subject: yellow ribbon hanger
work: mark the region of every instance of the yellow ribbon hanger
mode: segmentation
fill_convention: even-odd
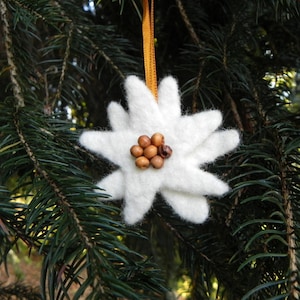
[[[142,24],[143,46],[144,60],[145,78],[146,84],[153,94],[157,102],[157,81],[156,66],[154,41],[154,0],[150,0],[151,4],[150,8],[148,0],[143,0],[143,19]]]

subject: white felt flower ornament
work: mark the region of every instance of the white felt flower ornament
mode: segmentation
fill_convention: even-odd
[[[161,193],[165,200],[181,218],[194,223],[203,223],[209,215],[209,206],[205,196],[221,196],[229,190],[228,185],[212,174],[200,169],[201,165],[214,161],[218,157],[225,154],[235,148],[239,142],[239,133],[235,130],[217,130],[222,122],[222,114],[217,110],[211,110],[198,113],[190,116],[181,114],[180,99],[177,83],[173,76],[165,77],[160,83],[158,90],[158,102],[144,82],[135,76],[129,76],[125,82],[125,86],[129,111],[125,111],[120,104],[113,102],[108,106],[108,115],[113,131],[84,131],[80,138],[80,143],[88,149],[110,160],[121,167],[96,184],[107,191],[111,196],[110,200],[124,199],[124,218],[126,223],[131,224],[141,221],[152,205],[157,193]],[[137,167],[135,163],[135,159],[130,152],[130,148],[137,143],[137,139],[142,135],[152,136],[156,132],[162,133],[166,144],[172,148],[172,154],[169,158],[164,160],[163,168],[157,169],[150,167],[144,170]]]

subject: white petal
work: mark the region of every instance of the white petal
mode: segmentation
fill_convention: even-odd
[[[173,77],[169,76],[167,77],[166,77],[160,82],[158,90],[158,103],[161,113],[166,119],[167,122],[171,122],[172,123],[176,122],[181,115],[180,101],[180,97],[177,82]]]
[[[219,127],[222,121],[222,116],[219,110],[212,110],[211,111],[207,111],[195,114],[191,116],[185,116],[180,118],[175,129],[175,131],[181,144],[181,151],[183,155],[192,150],[201,143],[214,131]]]
[[[121,105],[115,102],[111,102],[109,105],[107,110],[108,116],[110,123],[111,126],[114,131],[118,131],[125,130],[129,128],[129,116],[128,114]]]
[[[177,168],[171,168],[168,170],[169,175],[165,178],[162,188],[164,188],[180,192],[193,194],[196,195],[213,195],[220,196],[224,194],[229,191],[229,187],[226,183],[219,179],[214,175],[189,165],[184,165],[182,162],[181,167]]]
[[[158,106],[157,102],[151,92],[145,84],[145,83],[135,76],[130,76],[125,80],[125,85],[129,110],[130,126],[134,131],[141,132],[146,132],[152,129],[153,131],[157,128],[162,125],[162,117],[160,112]]]
[[[112,132],[90,131],[84,131],[80,137],[79,142],[85,147],[91,151],[101,155],[118,165],[121,166],[125,164],[131,166],[132,158],[130,154],[130,147],[136,143],[136,137],[133,133],[129,131],[119,132]]]
[[[191,155],[195,160],[198,165],[206,163],[212,162],[218,157],[224,155],[235,148],[236,148],[240,141],[240,137],[238,131],[234,130],[226,130],[222,131],[219,131],[212,134],[197,148],[195,150]]]
[[[206,198],[186,193],[179,193],[175,191],[163,190],[162,193],[163,196],[173,209],[179,216],[185,220],[198,224],[205,222],[209,215],[209,206]]]
[[[155,194],[156,193],[151,193],[153,194],[144,194],[137,199],[135,199],[130,196],[132,198],[125,198],[125,205],[123,211],[124,220],[127,224],[132,225],[142,220],[145,215],[149,210],[151,207],[154,200]]]
[[[127,224],[133,224],[140,221],[149,210],[150,209],[155,198],[156,193],[159,191],[161,183],[161,178],[160,174],[164,174],[162,173],[156,172],[160,170],[149,169],[145,170],[138,170],[132,173],[128,172],[125,176],[125,186],[126,184],[125,196],[124,219]]]
[[[98,181],[97,186],[106,191],[111,197],[104,200],[119,200],[124,198],[125,190],[125,183],[123,174],[121,170],[117,170],[103,179],[99,182]]]

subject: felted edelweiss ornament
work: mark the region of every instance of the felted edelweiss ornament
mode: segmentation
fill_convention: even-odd
[[[181,115],[179,91],[176,80],[172,77],[167,77],[163,79],[157,89],[154,42],[154,0],[151,1],[151,13],[150,13],[148,0],[143,0],[143,20],[142,24],[144,52],[144,60],[146,84],[136,76],[129,76],[125,81],[125,87],[129,110],[125,111],[120,104],[113,102],[108,106],[108,116],[113,131],[85,131],[80,138],[80,142],[83,146],[115,163],[120,168],[100,181],[97,185],[107,191],[111,196],[110,200],[124,199],[124,218],[126,223],[131,224],[141,221],[152,205],[157,193],[161,193],[166,201],[181,218],[194,223],[203,223],[209,215],[209,206],[205,196],[220,196],[226,193],[229,189],[227,184],[214,175],[204,171],[200,167],[235,148],[239,142],[239,133],[235,130],[218,130],[222,122],[222,114],[216,110],[202,112],[189,116]]]
[[[88,149],[110,160],[120,167],[97,184],[111,195],[111,200],[124,199],[124,219],[126,223],[131,224],[141,221],[152,205],[157,193],[161,193],[165,200],[181,218],[194,223],[203,223],[209,215],[209,207],[206,196],[221,196],[229,190],[229,186],[214,175],[200,168],[204,165],[234,149],[239,144],[239,133],[235,130],[218,130],[222,122],[222,116],[219,110],[211,110],[197,113],[191,116],[181,115],[179,91],[176,80],[172,77],[166,77],[159,83],[157,100],[142,80],[135,76],[129,76],[125,81],[125,87],[129,111],[125,111],[120,104],[113,102],[108,106],[108,116],[113,131],[85,131],[80,138],[80,143]]]

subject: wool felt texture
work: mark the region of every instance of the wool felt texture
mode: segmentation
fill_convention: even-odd
[[[171,76],[165,77],[160,83],[158,89],[158,101],[155,100],[154,96],[142,80],[135,76],[128,76],[124,83],[128,106],[128,112],[118,103],[112,101],[108,108],[108,115],[112,131],[99,131],[89,130],[82,133],[79,142],[89,150],[106,158],[121,167],[101,180],[97,185],[108,192],[111,196],[110,200],[117,200],[124,199],[123,217],[126,223],[131,225],[141,221],[146,213],[150,210],[157,193],[161,193],[165,200],[182,219],[198,224],[203,223],[209,215],[209,206],[206,196],[221,196],[229,191],[229,186],[213,174],[201,169],[202,166],[231,151],[239,144],[240,139],[238,131],[233,129],[225,130],[218,129],[222,123],[222,113],[217,110],[210,110],[197,113],[193,115],[182,115],[180,97],[177,81]],[[152,136],[156,132],[162,133],[165,138],[165,144],[169,145],[173,151],[171,157],[165,160],[164,165],[161,169],[150,168],[143,170],[136,167],[134,158],[130,153],[131,146],[137,144],[138,137],[142,135]]]

